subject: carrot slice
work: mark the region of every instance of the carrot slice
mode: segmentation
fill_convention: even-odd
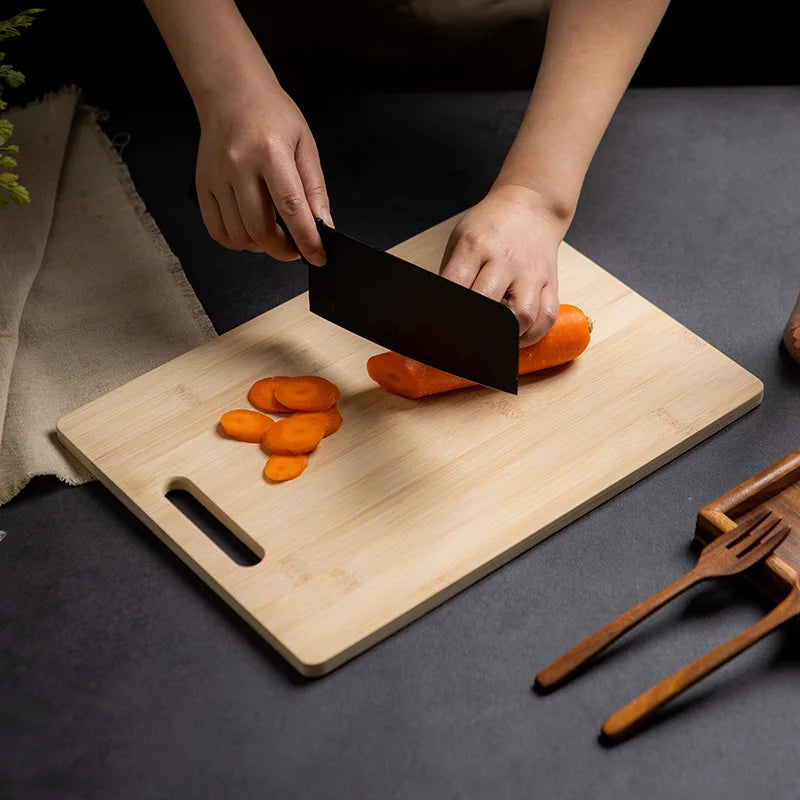
[[[325,425],[321,420],[304,418],[300,415],[280,420],[266,430],[261,443],[263,449],[270,454],[285,455],[295,455],[308,453],[314,449],[325,436]]]
[[[285,406],[293,410],[311,412],[326,411],[335,404],[339,397],[339,391],[335,384],[321,377],[315,376],[302,376],[290,378],[281,382],[275,387],[275,398]]]
[[[317,419],[321,421],[325,428],[325,437],[329,436],[337,431],[341,427],[342,421],[342,417],[335,405],[326,411],[320,412],[294,412],[293,417],[300,417],[308,419]]]
[[[367,371],[371,378],[388,391],[413,399],[475,385],[470,381],[427,366],[393,352],[385,352],[367,359]],[[591,323],[582,310],[572,305],[562,304],[555,324],[541,340],[519,351],[519,374],[526,374],[566,363],[578,357],[588,346],[592,327]]]
[[[256,381],[250,389],[248,395],[248,400],[253,406],[261,411],[278,413],[283,412],[290,412],[291,410],[276,400],[274,393],[278,384],[288,379],[288,376],[277,376],[266,378]]]
[[[240,441],[256,443],[262,440],[267,430],[276,422],[272,418],[255,411],[241,409],[225,412],[220,419],[220,423],[225,433],[229,436]]]
[[[271,455],[267,462],[264,471],[264,477],[271,481],[280,482],[293,479],[299,476],[305,469],[308,463],[308,457],[305,455]]]

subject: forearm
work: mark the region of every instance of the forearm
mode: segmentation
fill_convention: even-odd
[[[239,12],[234,0],[144,0],[175,62],[200,115],[207,105],[223,99],[244,80],[251,78],[266,79],[278,86],[278,82],[251,32]]]
[[[550,13],[541,65],[522,124],[494,185],[517,185],[530,188],[543,197],[554,214],[563,222],[565,231],[572,218],[589,164],[622,95],[630,81],[668,5],[668,0],[553,0]]]

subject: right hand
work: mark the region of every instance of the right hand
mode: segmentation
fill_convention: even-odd
[[[201,127],[196,174],[196,187],[202,218],[213,240],[231,249],[263,252],[281,261],[296,260],[300,254],[312,264],[321,265],[325,262],[324,250],[315,222],[317,216],[332,226],[326,187],[315,142],[301,111],[271,76],[248,79],[248,84],[210,98],[198,111]],[[296,243],[295,248],[276,222],[276,210]]]

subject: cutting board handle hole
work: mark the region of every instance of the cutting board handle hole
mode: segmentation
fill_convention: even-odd
[[[236,563],[242,566],[253,566],[259,563],[263,556],[256,553],[221,521],[214,512],[188,490],[182,488],[169,490],[164,496],[207,536],[227,555]]]

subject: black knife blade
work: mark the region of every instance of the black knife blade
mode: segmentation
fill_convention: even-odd
[[[326,264],[322,267],[308,266],[310,311],[377,344],[428,365],[485,386],[516,394],[518,385],[519,327],[516,315],[509,307],[390,254],[372,247],[317,220],[318,227],[326,253]]]

